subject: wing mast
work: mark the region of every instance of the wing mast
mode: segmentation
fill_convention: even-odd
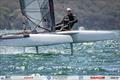
[[[54,8],[54,4],[53,0],[49,0],[50,12],[52,23],[52,25],[51,30],[54,31],[55,31],[55,21]]]

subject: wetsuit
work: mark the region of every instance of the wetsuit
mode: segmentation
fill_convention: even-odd
[[[61,22],[57,24],[58,27],[56,27],[56,30],[61,30],[59,29],[63,28],[62,31],[67,30],[71,30],[74,24],[78,22],[77,17],[76,19],[76,15],[75,17],[72,13],[70,14],[65,16]],[[62,26],[58,26],[59,25],[60,25],[63,24]]]

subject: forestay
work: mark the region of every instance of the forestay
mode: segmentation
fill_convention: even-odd
[[[32,29],[36,28],[36,25],[38,25],[43,28],[51,30],[54,30],[53,27],[55,23],[54,16],[53,1],[51,0],[18,0],[20,1],[20,5],[22,14],[26,17],[28,22],[27,22],[31,28]]]

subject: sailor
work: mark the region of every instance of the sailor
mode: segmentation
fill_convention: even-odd
[[[71,30],[74,24],[78,22],[78,21],[77,17],[73,14],[71,8],[67,8],[66,12],[67,12],[63,19],[60,23],[56,24],[57,28],[56,26],[56,30],[66,31],[67,30]],[[62,25],[61,26],[61,24],[62,24]]]

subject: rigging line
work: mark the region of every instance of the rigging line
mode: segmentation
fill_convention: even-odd
[[[39,10],[36,8],[26,8],[28,9],[23,11],[30,12],[40,12],[42,10],[46,10],[48,8],[40,8],[40,10]]]
[[[36,25],[35,29],[38,27],[48,31],[51,32],[50,30],[40,26],[40,25],[39,26],[35,23],[25,14],[23,14],[29,21]],[[40,20],[39,25],[41,23],[44,18],[48,13],[43,17],[41,18],[43,19],[39,20],[39,22]],[[40,2],[38,0],[36,1]],[[31,3],[33,2],[32,0]],[[39,6],[40,8],[40,3]],[[34,1],[35,1],[36,0],[34,0]],[[31,18],[32,18],[32,17],[31,16]]]
[[[40,24],[44,18],[44,16],[45,18],[47,14],[48,16],[49,12],[48,12],[40,19],[42,20],[36,19],[28,15],[26,15],[27,17],[32,19],[35,20],[39,21],[38,24]],[[38,25],[36,23],[36,25],[34,29],[36,29]],[[30,19],[29,18],[29,20],[30,20]],[[31,19],[31,21],[32,21],[32,20]]]
[[[28,20],[38,27],[38,25],[35,23],[30,19],[28,19],[30,18],[26,16],[28,15],[24,15]],[[41,28],[47,31],[51,32],[49,29],[39,26],[39,28]]]
[[[48,12],[40,19],[42,20],[38,23],[41,23],[45,17],[50,13]]]
[[[26,8],[28,9],[23,11],[30,12],[40,12],[44,10],[47,10],[49,8]]]
[[[42,5],[41,3],[41,7],[45,5],[46,5],[47,8],[47,6],[48,0],[46,1],[44,1]]]
[[[39,7],[40,10],[41,6],[39,0],[37,0]]]
[[[48,12],[40,19],[42,20],[38,20],[39,22],[37,23],[40,24],[43,20],[45,16],[46,18],[46,14],[47,16],[49,12]],[[39,4],[39,8],[41,8],[41,6],[39,0],[37,0],[38,4]],[[34,29],[35,30],[38,26],[37,24]],[[41,11],[40,12],[41,14]],[[41,25],[39,25],[39,26],[40,26]],[[42,26],[42,28],[43,28],[43,27]],[[46,28],[45,27],[45,29],[46,29]]]
[[[39,24],[43,21],[44,17],[47,17],[45,16],[49,14],[49,12],[48,12],[40,19],[42,20],[39,20],[38,24]],[[36,29],[38,27],[36,26],[34,29]]]
[[[41,20],[37,19],[34,18],[28,15],[27,16],[32,19],[34,20],[41,21],[38,23],[42,22],[42,21],[47,14],[49,14],[49,12],[47,12],[42,18]]]
[[[39,11],[32,11],[28,10],[30,11],[26,10],[26,12],[34,13],[37,12],[41,12]]]
[[[41,23],[44,18],[43,16],[43,19],[39,20],[40,19],[36,19],[28,15],[26,15],[32,19],[39,21],[41,21],[38,23]],[[37,1],[39,5],[40,10],[41,8],[40,9],[41,5],[40,7],[40,1],[38,0]],[[31,3],[37,0],[34,0],[29,3]],[[41,14],[41,11],[37,11],[40,12]],[[28,11],[27,10],[27,12],[28,12]],[[48,14],[48,13],[47,12],[47,14]]]
[[[27,16],[32,19],[35,20],[39,21],[40,24],[44,18],[45,17],[50,13],[48,12],[40,19],[42,20],[36,19],[28,15]]]
[[[23,15],[31,22],[35,25],[38,26],[37,24],[32,21],[32,20],[28,18],[25,11],[23,10],[26,8],[20,10],[24,11],[24,13],[22,12]],[[38,27],[41,28],[47,31],[52,32],[50,30],[40,26]],[[34,1],[35,1],[36,0],[34,0]],[[32,0],[32,2],[33,2],[33,1]]]
[[[40,19],[42,20],[38,23],[41,23],[44,18],[48,13],[47,13]],[[41,7],[40,2],[41,1],[37,0],[39,5],[40,11],[41,9],[42,5]],[[45,1],[41,2],[44,3],[44,2]],[[40,12],[41,14],[41,11]]]
[[[46,17],[49,14],[49,11],[42,17],[41,21],[39,22],[39,24],[43,21],[44,17]],[[40,3],[39,0],[37,0],[39,4],[39,7],[41,9],[42,5],[40,6]],[[47,6],[48,0],[47,0],[46,4],[44,4],[43,6],[45,7],[46,6]],[[46,10],[50,10],[47,7]],[[45,3],[45,1],[43,1],[42,3]],[[42,12],[40,11],[40,13]],[[46,5],[44,6],[44,5]]]
[[[41,6],[39,0],[37,0],[39,7],[40,11],[41,9],[40,10]],[[39,23],[41,23],[43,19],[42,17]],[[41,14],[41,11],[40,12]]]
[[[41,8],[42,6],[40,4],[40,0],[37,0],[38,4],[39,4],[39,8],[40,10],[43,9],[48,9],[46,8]],[[48,13],[45,13],[47,14],[43,17],[41,18],[43,19],[39,20],[37,21],[41,21],[38,23],[40,24],[44,18]],[[38,19],[35,19],[33,20],[37,20]],[[45,1],[41,2],[44,3],[44,2]],[[39,11],[40,13],[42,12],[40,11]],[[31,18],[33,19],[32,16]],[[45,3],[45,5],[46,5],[46,4]],[[30,17],[30,16],[29,15],[29,17]]]
[[[33,2],[37,0],[33,0],[31,1],[27,4],[26,3],[26,7],[33,3]]]
[[[26,2],[28,0],[24,1],[26,0],[19,0],[20,2],[20,3],[22,14],[24,14],[26,7],[33,3],[35,1],[37,0],[34,0],[30,1],[27,5]]]
[[[28,15],[27,14],[28,17],[34,20],[40,21],[42,20],[36,19],[34,18]]]
[[[26,8],[28,6],[33,3],[33,2],[37,0],[33,0],[26,5],[25,5]],[[40,8],[40,9],[42,9]],[[37,1],[38,1],[38,0]],[[31,8],[32,9],[32,8]],[[34,10],[34,9],[33,9]],[[25,10],[24,10],[25,11]]]

